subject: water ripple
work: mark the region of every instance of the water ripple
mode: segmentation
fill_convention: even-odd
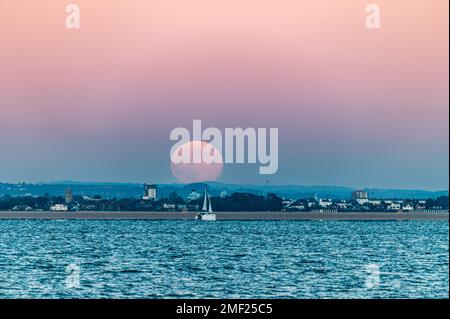
[[[13,298],[253,298],[448,298],[449,244],[447,221],[382,221],[376,222],[338,221],[227,221],[211,223],[201,223],[193,221],[71,220],[66,221],[0,220],[0,297]],[[79,270],[79,285],[73,287],[67,281],[70,275],[67,268],[71,264]],[[368,265],[375,268],[375,273],[368,273]]]

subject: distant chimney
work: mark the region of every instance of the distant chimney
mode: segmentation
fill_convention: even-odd
[[[72,201],[73,200],[73,196],[72,191],[70,187],[68,187],[65,192],[65,202],[66,204],[70,204]]]

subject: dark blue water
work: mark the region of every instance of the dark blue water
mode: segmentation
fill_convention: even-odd
[[[210,222],[180,221],[102,221],[86,220],[64,221],[0,220],[0,298],[68,298],[72,297],[91,298],[339,298],[449,298],[449,230],[447,221],[388,221],[374,222],[338,221],[230,221]]]

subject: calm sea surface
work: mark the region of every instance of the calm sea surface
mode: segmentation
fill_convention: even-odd
[[[62,221],[30,220],[0,220],[0,298],[218,298],[449,298],[449,230],[447,221],[220,221],[216,222],[131,220],[66,220]]]

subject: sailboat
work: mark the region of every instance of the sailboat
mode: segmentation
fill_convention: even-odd
[[[207,191],[206,187],[205,186],[204,198],[202,210],[196,214],[195,218],[196,220],[213,221],[217,220],[216,219],[216,214],[214,214],[212,210],[211,199]]]

